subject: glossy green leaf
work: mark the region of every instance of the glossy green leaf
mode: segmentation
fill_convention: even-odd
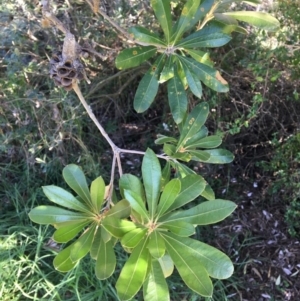
[[[122,300],[129,300],[134,297],[141,287],[145,280],[147,274],[149,259],[149,253],[147,247],[146,249],[147,240],[145,239],[140,242],[136,248],[134,248],[129,258],[126,262],[121,272],[116,284],[116,288],[118,293],[119,298]]]
[[[156,54],[157,48],[153,46],[136,46],[138,47],[134,47],[126,49],[120,52],[116,59],[115,63],[117,68],[121,70],[122,70],[138,66]]]
[[[222,252],[213,247],[199,241],[189,238],[182,238],[178,239],[174,234],[168,233],[164,235],[164,236],[172,246],[178,250],[185,250],[185,253],[181,253],[192,257],[195,261],[200,263],[206,270],[208,272],[209,276],[218,279],[225,279],[231,276],[233,272],[234,268],[232,263],[228,256],[227,256]]]
[[[168,286],[165,279],[162,269],[159,262],[156,260],[152,260],[149,274],[143,286],[143,293],[144,301],[169,301],[170,299]]]
[[[165,245],[164,241],[159,232],[160,231],[155,230],[149,235],[147,247],[149,251],[152,256],[153,257],[157,259],[162,257],[165,253]]]
[[[187,81],[189,87],[193,94],[199,98],[203,97],[202,96],[202,87],[201,83],[199,79],[188,67],[185,63],[182,63],[182,65]]]
[[[186,164],[182,164],[178,162],[177,161],[175,165],[174,163],[174,168],[176,169],[177,173],[176,173],[178,177],[183,178],[187,176],[188,175],[192,175],[196,174],[196,172],[188,167],[187,168]]]
[[[84,221],[77,224],[66,225],[66,226],[60,228],[54,232],[53,237],[54,240],[59,243],[64,243],[69,241],[75,237],[90,221]]]
[[[129,217],[131,210],[130,203],[126,200],[121,200],[112,207],[109,210],[105,215],[107,217],[109,217],[120,218],[120,219]]]
[[[52,206],[47,206],[43,205],[34,208],[30,211],[29,216],[32,221],[39,224],[55,224],[64,222],[75,221],[81,222],[85,220],[89,219],[89,216],[83,213],[78,212],[74,212],[64,209]]]
[[[96,277],[101,280],[102,280],[106,279],[112,275],[115,269],[116,263],[116,258],[112,243],[111,241],[106,242],[106,243],[101,239],[96,261],[95,270]]]
[[[141,197],[137,194],[132,191],[126,190],[124,190],[125,197],[126,199],[130,204],[132,209],[138,213],[142,218],[144,222],[149,220],[149,216],[147,210],[143,201]]]
[[[186,146],[186,149],[199,148],[205,148],[203,149],[210,148],[214,148],[219,146],[222,142],[222,141],[221,137],[216,135],[212,135],[201,139],[197,141],[192,144],[188,144],[190,145]]]
[[[224,33],[217,26],[213,26],[209,25],[211,26],[207,26],[200,30],[195,32],[187,37],[181,40],[177,43],[176,47],[185,48],[211,48],[220,47],[226,44],[231,40],[230,36]]]
[[[151,5],[164,33],[167,43],[170,41],[170,38],[172,30],[172,23],[171,16],[170,1],[168,0],[151,0]]]
[[[159,203],[157,210],[157,214],[156,217],[158,218],[166,212],[168,208],[172,205],[175,200],[175,198],[179,195],[181,188],[181,183],[179,179],[174,179],[167,183],[162,193],[160,198]]]
[[[163,149],[164,153],[167,155],[172,157],[174,154],[176,150],[176,146],[174,145],[168,144],[164,144]]]
[[[208,161],[206,161],[207,163],[216,164],[225,164],[233,162],[234,156],[230,151],[223,149],[213,149],[211,150],[206,150],[206,152],[210,154],[210,157]]]
[[[133,35],[133,37],[137,40],[141,42],[146,43],[150,45],[158,46],[166,46],[166,43],[162,40],[160,39],[158,35],[154,33],[143,27],[137,26],[129,28],[128,32]]]
[[[208,200],[215,200],[215,194],[213,190],[209,184],[206,184],[204,191],[201,193],[201,197],[202,196]]]
[[[123,197],[124,199],[124,190],[128,190],[132,191],[141,196],[144,201],[145,201],[145,196],[144,189],[142,183],[139,178],[133,175],[129,174],[125,174],[123,175],[122,175],[119,181],[119,185],[121,194]]]
[[[94,237],[96,226],[94,223],[88,230],[77,239],[73,245],[70,255],[71,260],[74,262],[78,261],[82,258],[90,251]]]
[[[236,208],[236,204],[230,201],[218,199],[211,201],[206,201],[190,209],[174,213],[173,215],[168,218],[171,220],[184,221],[196,225],[204,225],[213,224],[223,220],[233,212]]]
[[[145,237],[147,230],[147,228],[137,228],[127,233],[122,237],[121,242],[122,246],[128,248],[135,248],[139,243]]]
[[[173,43],[175,43],[181,38],[185,31],[189,29],[191,24],[195,22],[194,21],[195,15],[199,7],[201,1],[199,0],[188,0],[184,6],[180,17],[176,23],[174,27],[172,37],[171,39]]]
[[[90,250],[90,254],[91,258],[95,259],[96,261],[98,253],[99,249],[100,248],[102,227],[100,226],[98,226],[94,235],[94,239]]]
[[[169,222],[164,222],[161,226],[161,228],[164,228],[169,230],[173,233],[181,237],[188,237],[194,234],[195,234],[195,228],[193,224],[182,221],[167,221]]]
[[[169,182],[171,173],[171,166],[169,161],[166,161],[165,165],[162,171],[161,185],[161,189],[164,189],[165,185]]]
[[[200,50],[190,49],[185,49],[183,50],[187,53],[197,61],[201,63],[203,63],[202,60],[204,56],[207,53],[205,52]]]
[[[161,145],[159,144],[170,143],[176,143],[177,141],[178,140],[172,137],[167,136],[159,134],[158,133],[157,138],[154,142],[155,142],[155,144]]]
[[[174,76],[174,77],[169,80],[168,83],[167,87],[168,91],[168,96],[169,104],[174,121],[178,124],[179,123],[183,120],[184,115],[187,110],[187,104],[188,102],[186,92],[181,80],[178,74],[175,69]]]
[[[58,253],[58,255],[56,255],[53,261],[54,268],[59,271],[62,272],[67,272],[74,268],[78,263],[79,262],[73,262],[70,256],[72,248],[73,250],[74,243],[72,244]]]
[[[159,262],[165,278],[169,277],[173,272],[174,270],[174,264],[171,258],[168,254],[165,254],[164,256],[158,259],[158,263]]]
[[[50,201],[64,207],[78,211],[84,212],[86,213],[90,213],[90,210],[82,203],[75,198],[72,194],[65,190],[57,186],[53,185],[48,185],[50,186],[43,186],[42,188],[44,193]]]
[[[189,162],[192,158],[192,154],[191,156],[188,152],[182,151],[178,152],[176,152],[176,153],[172,155],[172,158],[178,159],[185,162]]]
[[[66,166],[63,170],[63,177],[65,181],[69,186],[69,187],[75,191],[78,195],[87,205],[91,205],[91,199],[89,189],[86,180],[85,176],[80,167],[74,164],[71,164]]]
[[[229,90],[228,84],[218,71],[204,64],[198,62],[192,59],[186,57],[178,56],[180,60],[185,62],[189,67],[201,80],[204,84],[213,90],[217,91],[218,92],[228,92]]]
[[[98,177],[91,183],[90,192],[92,202],[93,206],[96,210],[96,212],[100,212],[104,200],[105,192],[105,185],[104,181],[102,177]]]
[[[208,130],[206,126],[202,126],[200,130],[194,135],[189,139],[188,139],[184,145],[185,148],[195,143],[201,139],[206,138],[208,134]]]
[[[112,236],[119,238],[123,237],[126,233],[135,229],[137,227],[136,226],[133,222],[125,220],[123,220],[111,217],[108,217],[103,220],[102,225]]]
[[[144,156],[142,163],[142,173],[144,188],[145,186],[146,199],[151,219],[156,212],[157,205],[160,193],[161,177],[162,176],[160,163],[156,155],[152,150],[148,148]]]
[[[188,287],[200,295],[207,297],[211,297],[213,290],[213,286],[207,271],[201,263],[197,259],[191,251],[189,247],[182,244],[180,242],[183,238],[173,239],[172,235],[167,233],[163,235],[168,253],[171,257],[181,277]]]
[[[173,55],[169,55],[166,60],[166,62],[161,72],[159,80],[159,83],[163,83],[172,78],[173,76],[174,78],[174,64],[173,60],[174,56]]]
[[[112,237],[110,233],[103,227],[101,227],[101,237],[104,242],[105,243],[106,243],[111,240]]]
[[[140,82],[134,98],[134,109],[139,113],[141,113],[147,110],[153,102],[158,90],[159,84],[158,79],[162,66],[165,56],[166,55],[160,55],[153,65],[151,67],[147,73],[144,76]]]
[[[223,14],[234,18],[240,21],[246,22],[259,28],[262,29],[269,31],[275,31],[279,29],[280,25],[279,21],[268,13],[252,11],[237,11],[233,12],[229,12],[223,13]]]
[[[188,140],[190,139],[196,134],[200,131],[206,120],[209,112],[209,107],[207,103],[205,102],[201,102],[203,103],[198,104],[191,112],[186,119],[184,124],[183,124],[180,137],[179,142],[176,148],[176,151],[180,151],[183,146],[187,144]]]
[[[209,23],[220,28],[221,31],[226,34],[230,34],[233,32],[238,32],[242,34],[247,34],[248,32],[246,29],[238,25],[238,24],[237,20],[229,16],[227,16],[221,13],[214,13],[214,20],[211,22]]]
[[[191,159],[196,160],[202,162],[208,162],[210,158],[210,154],[208,152],[200,150],[188,150],[188,152],[194,157]]]

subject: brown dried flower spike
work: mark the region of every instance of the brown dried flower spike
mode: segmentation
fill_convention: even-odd
[[[73,34],[67,33],[64,41],[63,48],[62,52],[53,55],[50,61],[50,77],[54,79],[55,84],[64,88],[65,90],[70,91],[72,87],[73,82],[77,80],[81,80],[85,78],[89,84],[89,81],[86,76],[84,68],[80,60],[79,55],[81,51],[81,47],[77,43]]]

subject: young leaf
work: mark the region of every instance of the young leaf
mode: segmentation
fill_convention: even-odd
[[[151,0],[151,5],[164,33],[167,43],[169,43],[172,29],[171,15],[170,2],[169,0]]]
[[[211,201],[211,200],[215,200],[215,194],[213,190],[209,184],[206,184],[204,191],[201,193],[201,197],[202,196],[208,200]]]
[[[126,248],[135,248],[139,243],[144,238],[147,231],[147,228],[137,228],[127,233],[122,237],[121,242],[122,246]]]
[[[197,262],[204,266],[209,275],[210,276],[217,279],[225,279],[231,276],[234,270],[233,265],[229,257],[222,252],[213,247],[199,241],[189,238],[181,238],[179,239],[174,235],[170,233],[166,233],[164,236],[172,246],[178,250],[186,249],[186,253],[182,254],[188,254]]]
[[[60,227],[59,229],[54,232],[53,237],[54,240],[59,243],[64,243],[69,241],[75,237],[90,221],[84,221],[79,223],[74,225],[74,224],[63,226],[65,227]]]
[[[168,91],[168,96],[169,104],[174,121],[178,124],[179,123],[183,120],[185,112],[187,111],[187,101],[188,103],[187,96],[185,90],[185,89],[179,76],[177,71],[175,69],[174,73],[174,77],[169,80],[168,83],[167,87]]]
[[[171,257],[181,277],[188,287],[200,295],[207,297],[211,297],[213,291],[213,287],[207,271],[202,264],[198,261],[190,250],[190,248],[179,243],[183,238],[176,237],[177,239],[170,238],[170,234],[163,234],[163,235],[168,253]]]
[[[165,254],[164,256],[158,259],[158,263],[159,262],[165,278],[169,277],[173,272],[174,270],[174,264],[171,258],[168,254]]]
[[[148,148],[143,159],[142,166],[142,172],[143,182],[145,189],[147,204],[151,219],[156,212],[157,204],[160,193],[161,175],[162,177],[161,171],[161,167],[158,158],[152,150]],[[136,210],[135,208],[132,209]]]
[[[176,143],[177,141],[178,140],[172,137],[170,137],[163,135],[159,134],[158,133],[157,138],[154,142],[155,142],[155,144],[161,145],[159,144],[170,143]]]
[[[94,223],[85,233],[81,235],[81,237],[76,240],[71,250],[70,257],[73,262],[75,262],[81,259],[82,258],[90,251],[94,237],[96,225]]]
[[[172,204],[173,203],[180,192],[181,188],[181,183],[179,179],[174,179],[169,182],[166,185],[160,198],[159,204],[157,209],[157,213],[156,217],[158,218],[166,212],[167,210]]]
[[[246,22],[259,28],[262,29],[269,31],[276,31],[280,26],[280,24],[278,20],[267,13],[252,11],[238,11],[234,12],[229,12],[223,13],[223,14],[234,18],[240,21]]]
[[[169,230],[173,233],[181,237],[188,237],[194,234],[195,234],[195,228],[193,225],[193,224],[182,221],[168,221],[161,224],[160,228],[165,228]]]
[[[63,170],[63,177],[66,182],[69,186],[71,188],[76,192],[87,205],[91,205],[91,199],[90,195],[85,176],[80,167],[74,164],[71,164],[66,166]]]
[[[204,151],[210,154],[210,157],[206,163],[217,164],[225,164],[233,162],[234,156],[230,151],[223,149],[212,149]]]
[[[132,191],[141,196],[143,200],[145,200],[144,189],[142,184],[139,178],[133,175],[129,174],[123,174],[119,181],[119,185],[121,194],[123,197],[124,199],[124,190],[128,190]]]
[[[81,222],[90,218],[90,217],[83,213],[78,212],[74,212],[60,208],[52,206],[47,206],[43,205],[34,208],[30,211],[29,216],[32,221],[39,224],[55,224],[65,222],[73,221],[77,222]]]
[[[95,259],[96,261],[98,253],[99,249],[100,248],[102,227],[100,226],[98,226],[94,235],[94,239],[90,250],[90,254],[91,258]]]
[[[105,184],[103,179],[101,176],[97,178],[91,183],[90,192],[91,198],[94,209],[95,207],[96,212],[100,212],[104,200],[105,192]]]
[[[90,210],[82,203],[75,198],[72,194],[65,190],[57,186],[53,185],[48,185],[50,186],[43,186],[42,188],[44,193],[50,201],[64,207],[78,211],[88,213],[90,213]]]
[[[100,243],[100,245],[98,251],[96,263],[95,268],[95,272],[96,276],[99,280],[103,280],[106,279],[112,275],[115,269],[116,263],[116,258],[112,243],[110,240],[106,244],[101,238]]]
[[[132,191],[126,190],[124,190],[125,197],[126,199],[130,204],[132,209],[135,211],[142,217],[143,221],[145,221],[149,220],[149,216],[144,203],[141,197],[137,194]]]
[[[156,54],[157,48],[153,46],[136,46],[138,47],[134,47],[127,49],[125,49],[118,54],[120,55],[117,56],[115,64],[118,69],[122,70],[138,66]]]
[[[160,46],[166,46],[166,43],[162,40],[154,33],[151,32],[147,29],[143,27],[137,26],[129,28],[128,32],[132,34],[135,39],[141,42],[145,43],[159,47]]]
[[[125,264],[121,272],[116,284],[116,288],[118,293],[119,298],[122,300],[129,300],[134,297],[141,287],[145,280],[147,274],[149,259],[149,253],[146,247],[147,240],[143,239],[138,245],[137,247],[133,249],[131,255]]]
[[[152,256],[153,257],[157,259],[162,257],[165,253],[165,245],[164,241],[159,232],[155,230],[149,235],[147,247],[149,251]]]
[[[109,217],[120,218],[120,219],[129,217],[131,210],[130,203],[126,200],[122,200],[117,203],[117,204],[110,208],[108,212],[104,215],[107,217]]]
[[[173,43],[176,43],[182,36],[184,32],[190,28],[190,24],[193,23],[195,15],[197,11],[200,4],[200,0],[188,0],[184,6],[180,17],[176,23],[174,27],[173,34],[171,39]]]
[[[201,148],[205,148],[203,149],[210,148],[214,148],[219,146],[222,142],[221,136],[213,135],[201,139],[185,147],[186,149]]]
[[[200,131],[206,120],[209,112],[209,107],[207,103],[205,102],[201,102],[203,103],[198,104],[191,112],[186,119],[185,122],[182,127],[180,138],[178,144],[176,148],[176,152],[180,151],[183,145],[184,146],[188,141],[188,140],[192,138],[196,133]]]
[[[151,260],[151,265],[149,274],[143,286],[143,293],[144,301],[169,301],[170,299],[168,286],[165,279],[162,269],[159,262],[156,260]]]
[[[140,82],[134,98],[134,109],[139,113],[141,113],[147,110],[153,102],[158,90],[159,84],[158,80],[158,76],[161,70],[165,55],[163,54],[158,57],[154,64],[144,76]]]
[[[201,139],[207,137],[208,135],[208,130],[206,126],[202,126],[200,130],[194,135],[189,139],[188,139],[184,145],[185,149],[186,148],[191,145],[195,143]]]
[[[72,244],[58,253],[58,255],[56,255],[53,261],[54,268],[59,271],[62,272],[68,272],[78,264],[78,260],[77,262],[73,262],[70,257],[71,251],[73,247],[74,243]]]
[[[123,237],[126,233],[135,229],[136,228],[137,228],[135,224],[133,222],[125,220],[121,220],[116,218],[110,217],[108,217],[103,220],[102,225],[112,236],[119,238]]]

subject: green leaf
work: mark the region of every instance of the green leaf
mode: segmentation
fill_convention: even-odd
[[[100,212],[104,199],[105,193],[105,184],[103,179],[101,176],[97,178],[91,183],[90,192],[91,198],[93,206],[96,210],[98,212]]]
[[[159,56],[155,62],[144,76],[140,82],[134,98],[134,109],[139,113],[141,113],[147,110],[153,102],[158,90],[159,84],[158,80],[158,76],[161,70],[163,61],[164,61],[165,56],[164,54]]]
[[[118,293],[119,298],[122,300],[129,300],[135,296],[141,287],[145,280],[147,274],[149,258],[149,253],[146,247],[147,240],[143,239],[138,245],[137,247],[133,249],[132,254],[126,262],[121,272],[116,284],[116,288]]]
[[[171,258],[168,254],[165,254],[164,256],[158,259],[158,263],[159,262],[165,278],[169,277],[173,272],[174,270],[174,264]]]
[[[120,52],[116,59],[115,63],[117,68],[121,70],[122,70],[138,66],[156,54],[157,48],[153,46],[136,46],[138,47],[133,47],[128,49],[124,49],[124,50]]]
[[[184,238],[175,237],[178,239],[173,238],[170,234],[163,234],[167,250],[173,261],[181,277],[188,287],[194,291],[201,296],[210,297],[212,296],[213,288],[212,283],[210,279],[207,271],[202,264],[198,261],[190,250],[190,248],[180,243]]]
[[[135,39],[141,42],[146,43],[150,45],[158,46],[166,46],[166,43],[162,40],[159,37],[159,36],[154,33],[143,27],[137,26],[129,28],[128,32],[132,34]]]
[[[141,197],[137,194],[132,191],[125,190],[124,192],[126,200],[130,203],[132,209],[138,213],[142,218],[144,222],[148,221],[149,220],[149,216],[147,210],[143,201]]]
[[[187,148],[185,149],[200,148],[205,148],[203,149],[210,148],[214,148],[219,146],[222,142],[222,141],[221,137],[216,135],[212,135],[201,139],[197,141],[192,144],[190,144],[184,148]]]
[[[70,255],[71,260],[74,262],[78,261],[82,258],[90,251],[94,237],[95,232],[96,224],[93,224],[88,230],[77,239],[73,245]]]
[[[103,227],[99,226],[98,226],[95,233],[93,242],[90,250],[90,254],[91,258],[95,259],[96,261],[98,253],[100,247],[101,239],[101,231]]]
[[[166,185],[164,189],[160,198],[159,204],[157,210],[157,215],[156,217],[158,218],[166,212],[168,208],[172,205],[175,200],[175,198],[179,195],[181,188],[181,183],[179,179],[174,179],[169,182]]]
[[[185,63],[182,63],[182,65],[189,87],[193,94],[199,98],[203,97],[202,96],[202,86],[200,81],[196,75],[191,71]]]
[[[50,186],[43,186],[42,188],[44,193],[50,201],[64,207],[78,211],[84,212],[86,213],[90,213],[90,210],[82,203],[75,198],[72,194],[65,190],[57,186],[53,185],[48,185]]]
[[[193,71],[201,80],[204,84],[213,90],[219,92],[228,92],[229,90],[228,84],[218,71],[204,64],[198,62],[192,59],[178,55],[177,57],[182,61],[184,61],[189,67],[189,69]]]
[[[77,262],[73,262],[70,256],[72,248],[73,250],[74,243],[72,244],[58,253],[58,255],[56,255],[53,261],[53,265],[55,269],[61,272],[68,272],[78,264],[78,260]]]
[[[194,234],[195,234],[195,228],[193,225],[193,224],[182,221],[168,221],[161,224],[160,228],[165,228],[169,230],[173,233],[179,236],[184,237],[188,237]]]
[[[121,242],[122,246],[126,248],[135,248],[139,243],[145,236],[148,229],[146,228],[137,228],[127,233],[122,237]]]
[[[241,21],[246,22],[259,28],[262,29],[269,31],[275,31],[280,28],[280,24],[278,20],[267,13],[252,11],[238,11],[234,12],[227,12],[222,14],[235,18],[234,19]]]
[[[178,221],[184,221],[196,225],[204,225],[213,224],[223,220],[233,212],[236,208],[236,204],[230,201],[218,199],[211,201],[206,201],[188,210],[180,211],[176,212],[169,216],[168,220],[173,221],[173,220]]]
[[[210,157],[208,161],[206,161],[206,163],[217,164],[225,164],[233,162],[234,156],[230,151],[223,149],[213,149],[204,151],[210,154]]]
[[[147,247],[149,251],[152,256],[153,257],[157,259],[162,257],[165,253],[165,245],[164,241],[159,232],[160,231],[155,230],[149,235]]]
[[[181,253],[192,257],[195,261],[200,263],[206,270],[211,277],[218,279],[225,279],[231,276],[234,270],[233,265],[229,257],[222,252],[213,247],[199,241],[189,238],[183,238],[177,239],[177,237],[170,233],[164,234],[164,236],[172,246],[178,250],[185,250],[185,253]]]
[[[175,145],[171,145],[166,143],[165,145],[164,143],[163,150],[166,155],[167,155],[172,157],[174,154],[176,150],[176,149]]]
[[[119,238],[123,237],[126,233],[135,229],[136,228],[137,228],[135,224],[133,222],[125,220],[121,220],[116,218],[110,217],[108,217],[103,220],[102,225],[112,236]]]
[[[229,16],[227,16],[221,13],[214,13],[214,20],[209,24],[215,25],[213,26],[219,27],[222,32],[226,34],[230,34],[235,31],[236,32],[238,32],[242,34],[246,34],[248,33],[246,29],[238,25],[238,24],[237,20]]]
[[[209,25],[200,30],[195,32],[182,40],[176,45],[176,47],[185,48],[213,48],[220,47],[226,44],[231,40],[230,36],[224,33],[216,26]]]
[[[161,72],[159,80],[159,83],[163,83],[170,79],[174,76],[174,64],[173,60],[174,56],[173,55],[169,55],[167,58],[165,65]]]
[[[208,152],[199,150],[188,150],[189,153],[193,156],[192,160],[194,160],[202,162],[208,162],[210,158],[210,154]]]
[[[154,141],[156,145],[157,143],[158,145],[170,142],[171,143],[176,143],[177,141],[178,140],[172,137],[169,137],[164,135],[158,134],[157,137],[158,138]]]
[[[171,165],[170,167],[170,162],[168,161],[166,161],[166,163],[162,171],[161,184],[161,189],[164,189],[165,185],[170,181],[171,170],[170,169]]]
[[[112,207],[109,210],[105,215],[107,217],[109,217],[120,218],[120,219],[129,217],[131,210],[130,203],[126,200],[121,200]]]
[[[144,189],[142,184],[139,178],[133,175],[129,174],[126,174],[122,175],[119,181],[119,185],[121,194],[123,197],[124,199],[124,190],[128,190],[132,191],[141,196],[143,200],[145,200]]]
[[[171,14],[170,4],[169,0],[151,0],[151,5],[164,33],[167,43],[169,43],[172,29]]]
[[[160,193],[161,177],[162,176],[160,163],[156,155],[152,150],[148,148],[144,156],[142,164],[142,172],[143,182],[145,189],[147,204],[151,219],[156,212],[157,204]],[[136,210],[135,208],[132,209]]]
[[[86,180],[85,176],[80,167],[74,164],[71,164],[66,166],[63,170],[63,177],[65,181],[69,186],[70,188],[74,190],[87,205],[91,205],[91,199],[89,189]]]
[[[78,212],[74,212],[60,208],[52,206],[47,206],[43,205],[34,208],[30,211],[29,216],[32,221],[39,224],[55,224],[59,223],[72,221],[81,222],[90,218],[90,217],[83,213]]]
[[[101,237],[104,242],[105,243],[106,243],[111,240],[112,237],[110,233],[103,227],[101,227]]]
[[[149,274],[143,286],[143,293],[144,301],[169,301],[170,299],[168,286],[165,279],[162,269],[159,262],[156,260],[152,260],[151,262],[151,266]]]
[[[53,237],[54,240],[59,243],[64,243],[69,241],[75,237],[90,221],[84,221],[77,224],[66,225],[66,226],[60,228],[54,232]]]
[[[189,29],[190,25],[194,23],[194,18],[200,4],[200,0],[188,0],[184,6],[180,17],[176,23],[174,27],[173,34],[171,39],[173,43],[175,43],[182,37],[183,33]]]
[[[192,175],[196,174],[196,172],[188,167],[187,168],[186,164],[182,164],[178,162],[177,161],[175,165],[174,163],[174,168],[176,169],[177,173],[176,173],[178,177],[183,178],[187,176],[188,175]]]
[[[195,134],[200,131],[206,120],[209,112],[209,107],[207,103],[205,102],[201,102],[203,103],[198,104],[191,112],[186,119],[182,127],[180,138],[178,144],[177,148],[176,146],[176,151],[180,151],[182,147],[186,144],[187,144],[188,140],[192,138]]]
[[[202,196],[208,200],[215,200],[215,194],[213,190],[209,184],[206,184],[204,191],[201,193],[201,197]]]
[[[115,269],[116,263],[116,258],[112,243],[111,241],[106,242],[106,243],[101,239],[96,261],[95,270],[96,277],[101,280],[102,280],[106,279],[112,275]]]
[[[169,80],[168,83],[167,87],[168,91],[168,96],[169,104],[174,121],[178,124],[179,123],[183,120],[185,112],[187,111],[187,102],[188,104],[187,96],[185,90],[185,89],[179,76],[177,70],[175,70],[174,73],[174,77]]]
[[[185,149],[186,148],[191,145],[195,143],[199,140],[207,136],[208,134],[208,130],[206,126],[202,126],[200,130],[194,135],[189,139],[188,139],[184,145]]]

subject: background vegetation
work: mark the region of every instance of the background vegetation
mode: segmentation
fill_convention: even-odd
[[[230,219],[212,228],[202,228],[197,234],[201,239],[228,253],[235,264],[235,274],[227,282],[215,282],[214,300],[294,300],[300,293],[300,246],[299,242],[300,188],[300,139],[299,132],[300,104],[299,93],[300,29],[299,0],[263,1],[259,9],[271,11],[282,22],[281,30],[275,33],[266,33],[250,28],[247,36],[237,34],[229,45],[212,53],[212,58],[230,85],[230,93],[223,95],[205,89],[203,99],[213,107],[208,124],[210,132],[222,132],[225,138],[225,146],[236,154],[235,162],[228,166],[216,166],[197,164],[191,167],[210,178],[217,195],[233,200],[240,206]],[[30,209],[47,202],[39,186],[52,184],[63,185],[61,171],[66,164],[75,163],[80,164],[90,180],[101,174],[109,178],[111,156],[106,144],[82,109],[74,94],[55,87],[48,74],[48,62],[52,52],[62,44],[63,37],[53,28],[43,28],[38,1],[9,0],[0,5],[0,60],[0,243],[0,294],[4,300],[118,300],[113,285],[115,281],[114,276],[107,281],[98,282],[88,258],[69,274],[61,274],[54,270],[52,264],[53,256],[60,247],[51,240],[53,229],[32,224],[27,216]],[[167,107],[162,106],[167,91],[162,87],[153,106],[145,114],[136,114],[131,106],[139,80],[147,69],[147,65],[134,70],[117,71],[113,63],[117,53],[126,46],[120,36],[103,20],[95,17],[85,1],[52,1],[57,16],[81,38],[90,40],[105,59],[96,57],[86,59],[87,72],[92,84],[81,83],[82,90],[97,116],[119,147],[145,150],[148,146],[160,151],[153,143],[156,132],[165,133],[177,131]],[[147,1],[126,1],[102,2],[102,8],[124,28],[136,24],[155,24]],[[204,300],[187,290],[175,275],[171,278],[172,300]],[[127,171],[139,173],[141,157],[128,155],[123,158]]]

